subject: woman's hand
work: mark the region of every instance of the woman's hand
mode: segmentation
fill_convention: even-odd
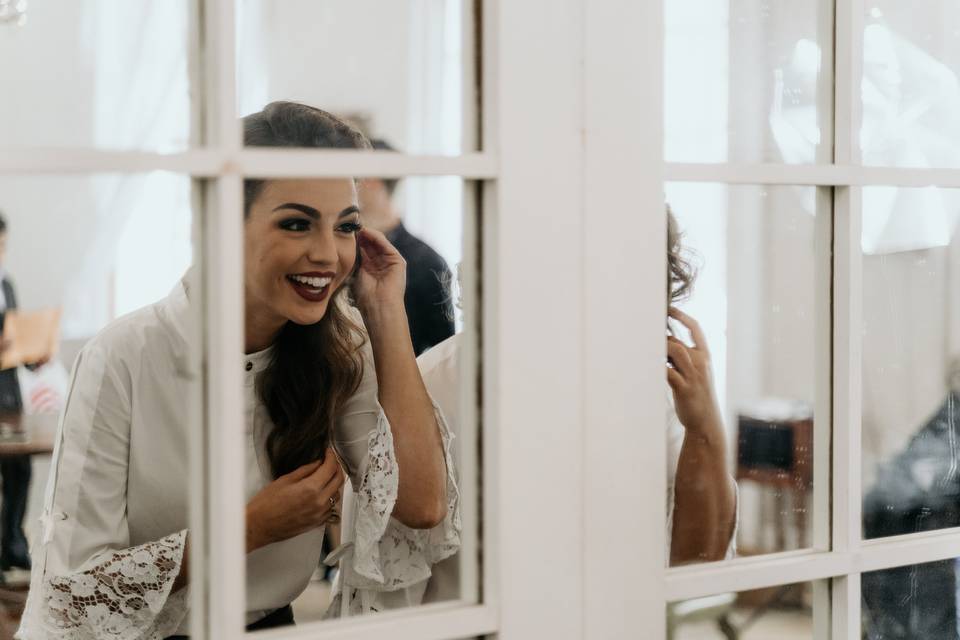
[[[358,308],[365,314],[380,306],[403,305],[406,282],[406,261],[380,231],[364,228],[358,233],[358,242],[361,258],[361,266],[356,276],[353,291]]]
[[[672,306],[669,311],[669,315],[680,322],[689,329],[694,342],[693,346],[689,346],[674,336],[667,337],[667,349],[668,357],[667,378],[673,392],[676,412],[680,421],[688,431],[705,437],[717,433],[717,429],[722,430],[722,421],[714,389],[710,357],[704,334],[698,323],[691,317]]]
[[[332,448],[328,448],[324,461],[306,464],[293,471],[274,480],[253,497],[246,507],[247,553],[264,546],[291,538],[329,523],[339,522],[339,511],[336,505],[340,495],[339,491],[344,482],[344,473]]]

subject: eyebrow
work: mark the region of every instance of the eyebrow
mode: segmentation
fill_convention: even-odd
[[[319,219],[321,213],[316,208],[300,203],[286,203],[275,207],[272,211],[274,212],[285,209],[291,209],[302,212],[314,219]],[[355,213],[359,214],[359,208],[355,205],[351,205],[339,213],[337,217],[341,218]]]

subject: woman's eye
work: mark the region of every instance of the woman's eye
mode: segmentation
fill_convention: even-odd
[[[279,223],[280,228],[285,230],[298,232],[310,230],[310,223],[306,220],[297,218],[285,219]]]
[[[345,233],[355,233],[362,229],[362,225],[358,222],[350,222],[342,224],[338,228],[338,230]]]

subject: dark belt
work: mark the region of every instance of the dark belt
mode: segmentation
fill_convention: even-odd
[[[253,631],[291,625],[295,624],[292,607],[288,605],[274,611],[263,618],[245,627],[247,631]],[[178,635],[176,636],[169,636],[164,640],[188,640],[190,636]]]

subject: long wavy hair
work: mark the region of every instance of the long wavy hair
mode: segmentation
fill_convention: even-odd
[[[345,401],[357,390],[363,375],[363,360],[360,350],[366,339],[365,331],[348,313],[348,281],[331,296],[325,316],[317,324],[301,325],[288,321],[275,339],[269,364],[257,379],[256,389],[274,425],[266,440],[266,450],[274,477],[278,477],[306,464],[323,458],[331,436],[334,422]],[[340,119],[321,109],[293,102],[272,102],[261,111],[243,118],[244,142],[246,146],[363,149],[371,146],[361,133]],[[247,179],[244,184],[244,216],[248,218],[252,206],[267,184],[267,180]]]
[[[691,260],[689,252],[682,244],[683,235],[671,209],[668,204],[666,208],[667,220],[667,258],[668,262],[667,281],[667,293],[668,299],[671,304],[687,297],[691,294],[697,271]]]

